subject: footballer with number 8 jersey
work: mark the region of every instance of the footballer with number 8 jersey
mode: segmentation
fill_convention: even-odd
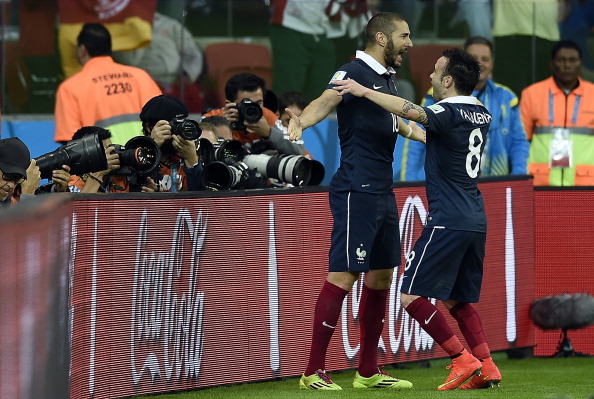
[[[422,124],[426,129],[426,191],[429,207],[427,223],[406,261],[401,288],[401,301],[404,308],[452,359],[451,371],[445,382],[438,386],[437,390],[470,389],[498,386],[502,376],[492,360],[479,315],[471,304],[478,302],[481,288],[487,226],[483,198],[478,188],[481,159],[491,120],[491,114],[480,101],[471,95],[480,75],[480,66],[473,56],[460,49],[449,49],[437,60],[431,79],[436,104],[423,108],[401,98],[385,95],[365,87],[352,80],[337,81],[334,89],[342,96],[349,94],[365,98],[402,117]],[[429,297],[441,300],[457,323],[472,353],[466,350],[447,322],[441,311],[430,302]]]

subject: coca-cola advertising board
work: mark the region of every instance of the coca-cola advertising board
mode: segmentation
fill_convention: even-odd
[[[71,398],[112,398],[300,375],[307,360],[315,300],[325,279],[332,221],[328,206],[328,192],[321,190],[306,192],[296,189],[269,195],[256,191],[250,195],[182,198],[166,195],[145,197],[121,195],[74,202],[72,218],[71,333],[72,359],[70,385]],[[492,351],[534,346],[534,331],[528,318],[529,305],[534,296],[534,259],[533,196],[531,179],[481,182],[489,222],[483,288],[479,309]],[[399,289],[402,266],[398,268],[390,291],[388,312],[379,347],[379,362],[385,364],[443,357],[445,353],[408,316],[399,304]],[[332,340],[327,363],[328,370],[355,368],[358,360],[358,304],[362,282],[358,282],[344,302],[342,314]],[[423,186],[408,185],[394,188],[399,209],[403,260],[419,235],[428,212]]]

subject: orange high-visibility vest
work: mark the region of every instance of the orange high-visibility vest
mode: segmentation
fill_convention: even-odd
[[[98,56],[90,59],[83,67],[81,71],[64,81],[59,87],[56,95],[55,118],[56,125],[55,134],[55,142],[62,142],[69,141],[77,130],[84,126],[98,126],[108,129],[112,133],[111,142],[123,145],[131,138],[142,134],[142,128],[139,115],[144,104],[150,99],[161,94],[161,90],[149,75],[142,69],[116,63],[110,56]]]
[[[520,110],[527,137],[531,141],[528,171],[533,175],[535,185],[567,186],[594,186],[594,84],[581,79],[577,88],[566,94],[556,85],[555,80],[551,77],[531,85],[522,91],[520,103]],[[571,146],[573,165],[567,168],[550,168],[551,144],[557,129],[564,129]]]

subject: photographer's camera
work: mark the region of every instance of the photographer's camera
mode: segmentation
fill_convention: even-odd
[[[261,119],[263,115],[263,111],[260,105],[254,102],[247,98],[245,98],[239,103],[235,107],[238,111],[238,121],[231,123],[231,128],[234,130],[246,130],[245,122],[252,123],[256,123]]]
[[[178,135],[187,140],[193,141],[199,139],[202,132],[198,124],[198,122],[190,119],[180,118],[175,118],[168,122],[171,127],[171,133],[177,135]]]
[[[42,179],[50,179],[52,175],[52,170],[61,169],[63,164],[70,166],[70,174],[79,175],[92,172],[96,172],[107,169],[107,161],[104,148],[98,134],[95,133],[70,142],[51,152],[35,158],[36,164],[40,170]]]
[[[128,141],[124,146],[116,144],[111,144],[120,160],[120,168],[112,173],[116,175],[124,176],[137,175],[145,176],[150,174],[157,169],[160,161],[160,151],[158,145],[151,138],[143,136],[136,136]]]

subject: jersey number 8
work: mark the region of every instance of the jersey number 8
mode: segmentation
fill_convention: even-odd
[[[475,128],[471,133],[469,137],[469,147],[468,145],[469,152],[466,158],[466,170],[468,175],[472,178],[477,178],[480,169],[481,159],[481,146],[483,142],[483,138],[481,130],[479,128]],[[475,142],[475,139],[478,139],[478,142]],[[473,161],[476,159],[474,163]]]

